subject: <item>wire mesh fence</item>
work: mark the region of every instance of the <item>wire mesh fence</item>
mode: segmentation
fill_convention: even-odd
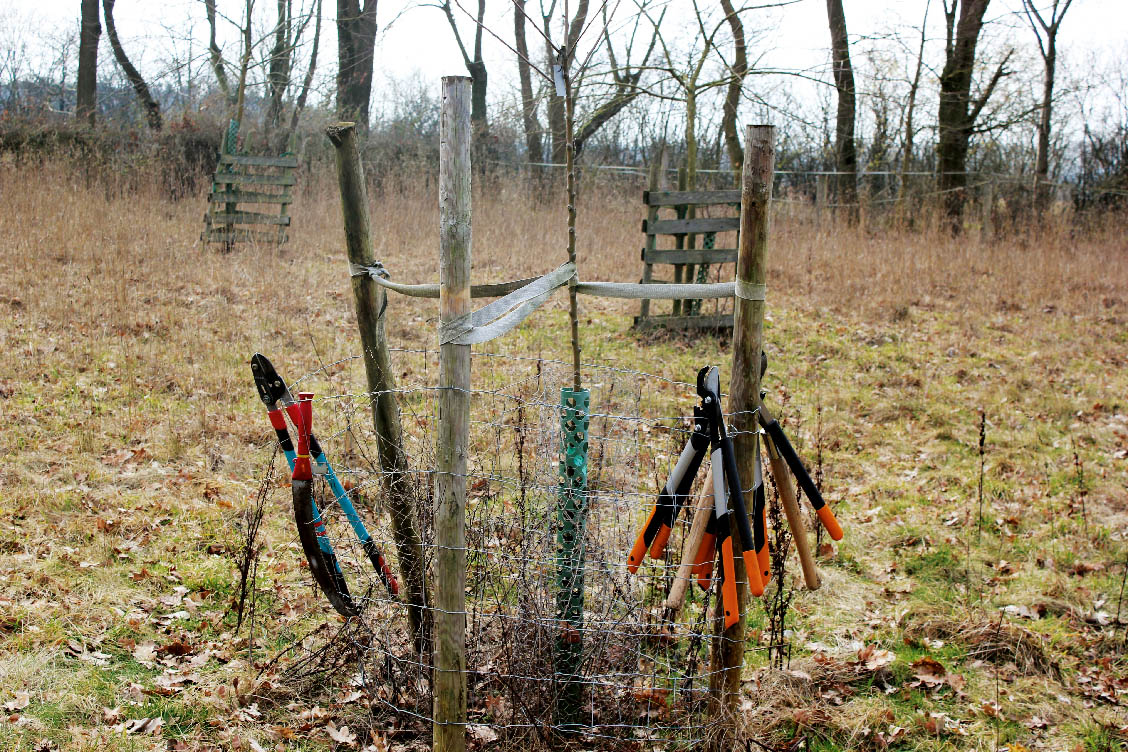
[[[561,730],[597,749],[642,742],[677,749],[698,747],[709,735],[710,642],[714,640],[713,593],[694,585],[675,619],[664,613],[663,603],[675,579],[688,524],[678,521],[664,560],[649,559],[634,576],[627,571],[627,553],[692,429],[695,385],[626,369],[586,365],[583,379],[591,394],[588,458],[582,626],[562,620],[557,597],[570,584],[561,580],[560,515],[561,386],[571,383],[570,365],[547,359],[476,352],[473,359],[466,523],[466,620],[468,723],[502,742],[547,747]],[[417,652],[408,627],[407,604],[381,581],[327,486],[314,489],[324,526],[360,615],[350,620],[339,637],[348,643],[377,716],[428,725],[431,721],[430,658]],[[344,392],[314,399],[315,429],[328,456],[374,539],[398,572],[374,438],[368,428],[371,394]],[[437,387],[422,385],[397,389],[428,564],[436,552],[432,525]],[[432,383],[438,375],[438,351],[393,350],[396,367]],[[579,647],[579,670],[572,676],[560,670],[560,635]],[[579,693],[575,715],[562,719],[558,701],[565,690]],[[319,381],[317,372],[302,378],[304,384]]]

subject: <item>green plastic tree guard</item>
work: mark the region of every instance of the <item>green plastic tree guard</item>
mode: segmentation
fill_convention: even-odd
[[[588,463],[589,391],[564,388],[561,392],[561,454],[559,466],[560,480],[557,511],[557,591],[556,616],[559,629],[556,641],[555,670],[557,689],[555,714],[557,727],[565,730],[577,724],[583,705],[583,684],[582,680],[585,535],[588,506],[587,481]]]

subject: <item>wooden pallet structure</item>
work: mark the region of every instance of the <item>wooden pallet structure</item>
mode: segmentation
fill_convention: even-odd
[[[297,166],[297,158],[292,156],[251,156],[226,153],[220,157],[209,195],[209,206],[204,218],[206,226],[201,238],[205,242],[223,243],[228,247],[236,242],[252,241],[280,244],[288,240],[287,228],[291,223],[289,212],[295,180],[294,173]]]
[[[642,194],[647,215],[642,225],[646,243],[642,251],[643,269],[642,282],[651,284],[705,282],[710,265],[735,263],[737,257],[740,197],[740,190],[656,190],[656,180],[652,177],[651,188]],[[730,312],[705,315],[701,313],[701,301],[672,301],[672,311],[667,314],[651,314],[651,300],[643,300],[634,325],[639,328],[702,329],[732,328],[734,315]],[[654,265],[673,265],[673,279],[654,279]],[[673,236],[675,247],[671,249],[658,247],[660,236]],[[661,212],[673,210],[673,218],[661,216]],[[684,173],[678,183],[684,187]],[[732,216],[711,216],[718,213]],[[702,247],[697,247],[698,237]],[[718,244],[718,236],[724,239]]]

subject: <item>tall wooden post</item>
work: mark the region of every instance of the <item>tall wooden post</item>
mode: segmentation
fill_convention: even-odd
[[[465,600],[466,564],[465,519],[467,458],[469,441],[471,352],[469,345],[441,344],[440,349],[438,454],[437,458],[435,528],[436,547],[435,582],[436,595],[433,724],[433,749],[437,752],[461,752],[466,749],[466,715]],[[471,263],[471,78],[450,76],[443,78],[440,126],[439,200],[440,204],[440,321],[442,325],[471,313],[470,285]]]
[[[422,540],[419,530],[415,489],[411,481],[399,410],[395,395],[396,382],[390,359],[383,315],[387,300],[385,291],[368,276],[352,276],[352,285],[369,392],[371,396],[372,419],[397,552],[408,608],[408,620],[417,651],[426,659],[430,651],[430,619],[429,594],[426,586]],[[357,146],[354,123],[339,123],[327,128],[327,135],[335,149],[347,253],[350,263],[369,267],[374,261],[364,176]]]
[[[754,509],[751,481],[756,463],[754,433],[759,428],[753,411],[759,404],[761,354],[763,347],[763,319],[765,304],[760,293],[766,282],[766,260],[774,167],[774,126],[768,125],[747,126],[742,181],[740,236],[736,274],[737,295],[735,302],[732,367],[728,411],[733,415],[732,424],[737,465],[746,492],[745,509]],[[745,625],[742,617],[735,625],[714,637],[711,693],[725,721],[732,722],[738,709],[745,640]],[[740,589],[741,614],[746,614],[748,595],[746,586]],[[737,579],[746,579],[743,564],[737,554]],[[740,541],[734,526],[734,541]]]
[[[658,154],[650,163],[648,187],[649,191],[656,191],[660,189],[666,165],[666,148],[664,143],[660,148]],[[645,245],[643,253],[644,268],[641,283],[647,284],[652,282],[653,266],[647,253],[656,250],[656,235],[648,233],[645,238]],[[650,316],[650,299],[642,299],[640,306],[640,314],[637,322],[642,322]],[[656,206],[648,205],[647,210],[647,223],[651,225],[658,219],[658,210]]]

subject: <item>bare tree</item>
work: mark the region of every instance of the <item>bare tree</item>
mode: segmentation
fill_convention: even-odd
[[[230,103],[234,103],[234,99],[230,90],[230,86],[221,49],[217,42],[216,15],[216,0],[204,0],[209,28],[209,59],[218,85],[224,97]]]
[[[542,2],[542,31],[546,46],[546,70],[552,71],[554,65],[561,65],[564,77],[572,84],[571,65],[576,61],[575,48],[587,19],[589,0],[579,0],[574,14],[571,20],[564,18],[565,28],[565,44],[561,46],[554,45],[551,23],[557,0],[552,0],[546,11]],[[551,136],[552,161],[557,164],[564,164],[567,160],[566,97],[559,94],[554,87],[551,91],[548,101],[548,119]]]
[[[113,11],[116,0],[103,0],[103,9],[107,33],[115,58],[133,89],[138,100],[144,109],[149,128],[154,131],[160,131],[163,125],[163,121],[159,104],[152,95],[148,86],[144,79],[128,58],[119,40],[113,17]]]
[[[910,167],[913,156],[915,132],[913,119],[915,106],[922,73],[926,38],[927,17],[930,4],[930,0],[926,4],[924,15],[920,30],[920,41],[916,59],[915,70],[910,85],[904,118],[904,140],[900,174],[900,189],[898,195],[898,210],[903,212],[906,195],[906,174]]]
[[[944,198],[945,211],[952,231],[959,233],[966,199],[968,147],[977,119],[1000,80],[1007,73],[1005,66],[1011,54],[1004,57],[978,98],[973,98],[971,91],[976,59],[976,48],[983,25],[983,19],[990,0],[950,0],[944,0],[946,31],[945,64],[940,76],[940,98],[938,112],[939,139],[937,148],[940,189]]]
[[[294,42],[293,11],[292,0],[276,0],[277,19],[274,31],[274,41],[270,54],[266,80],[269,99],[265,125],[268,130],[278,128],[282,115],[284,96],[289,87],[293,61]]]
[[[543,159],[544,131],[537,117],[537,101],[534,97],[532,83],[531,65],[525,32],[527,20],[525,9],[526,0],[513,0],[514,12],[514,32],[522,101],[522,121],[524,130],[527,154],[529,162],[539,162]]]
[[[737,116],[743,83],[748,71],[746,44],[743,26],[738,13],[734,10],[731,0],[720,0],[721,6],[725,13],[734,41],[734,50],[733,63],[729,66],[730,76],[723,108],[722,126],[726,147],[736,186],[741,185],[741,175],[744,157],[737,121]]]
[[[315,26],[309,63],[300,92],[294,106],[288,132],[292,133],[296,130],[300,117],[306,106],[316,70],[322,21],[322,0],[317,0],[315,14]]]
[[[267,138],[275,150],[280,152],[286,149],[291,135],[305,106],[316,63],[321,22],[321,0],[317,0],[310,13],[301,13],[296,20],[293,11],[293,0],[277,0],[277,22],[273,33],[274,39],[268,63],[267,86],[270,99],[265,121],[265,131],[274,133],[274,139]],[[316,18],[310,64],[299,97],[295,103],[290,125],[282,128],[285,110],[285,97],[291,87],[296,56],[309,23],[312,18]]]
[[[338,63],[337,82],[337,114],[340,119],[355,121],[362,133],[368,130],[374,59],[374,49],[377,31],[377,0],[346,0],[337,0]]]
[[[1043,90],[1038,125],[1038,138],[1035,169],[1037,184],[1036,197],[1040,205],[1044,205],[1048,198],[1049,150],[1057,52],[1056,47],[1057,35],[1062,21],[1073,0],[1052,0],[1048,22],[1043,12],[1038,10],[1032,0],[1022,0],[1026,16],[1035,34],[1044,66]]]
[[[243,122],[248,71],[253,50],[252,25],[254,0],[245,0],[245,22],[242,28],[243,44],[243,52],[241,57],[238,82],[235,97],[235,114],[234,118],[237,124]]]
[[[849,41],[843,8],[842,0],[827,0],[828,18],[832,42],[833,75],[838,98],[835,134],[835,151],[836,189],[837,203],[848,206],[847,216],[852,222],[857,216],[857,157],[855,141],[856,97],[853,69],[850,58]]]
[[[81,0],[81,19],[75,116],[79,120],[86,120],[90,126],[94,126],[96,109],[96,87],[98,46],[101,33],[99,4],[97,0]]]
[[[445,14],[461,53],[472,83],[471,98],[471,123],[476,134],[484,134],[488,132],[486,105],[487,83],[487,70],[482,57],[482,37],[484,29],[485,0],[478,0],[473,51],[473,58],[467,51],[453,14],[450,0],[445,0],[439,7]]]

